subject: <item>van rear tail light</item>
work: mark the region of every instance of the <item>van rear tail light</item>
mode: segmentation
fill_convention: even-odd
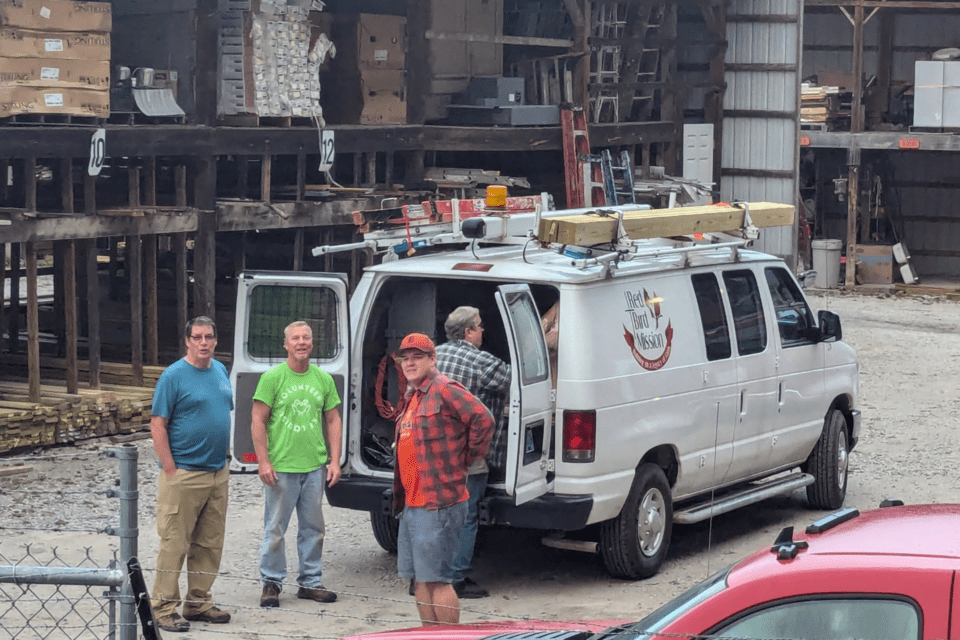
[[[241,459],[243,463],[258,463],[257,457],[255,453],[243,453]]]
[[[562,458],[563,462],[592,462],[595,458],[596,434],[596,411],[564,411],[563,420],[562,446],[563,446]]]

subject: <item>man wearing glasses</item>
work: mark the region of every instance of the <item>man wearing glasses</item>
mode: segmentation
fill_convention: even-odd
[[[154,446],[162,471],[159,475],[157,528],[160,539],[152,604],[159,628],[171,632],[187,632],[192,620],[220,624],[229,622],[231,615],[213,605],[210,591],[219,568],[224,541],[229,477],[227,461],[231,411],[233,407],[231,387],[225,366],[212,358],[217,340],[215,323],[209,318],[200,315],[187,323],[184,335],[187,354],[163,372],[156,385],[152,408],[151,430]],[[188,592],[181,617],[176,610],[180,603],[179,576],[186,557]]]
[[[511,380],[510,366],[496,356],[481,349],[484,329],[479,311],[476,307],[462,306],[450,313],[444,325],[447,342],[437,347],[437,370],[465,387],[490,410],[496,425],[487,458],[501,447],[496,443],[502,440],[502,415]],[[489,592],[470,578],[473,556],[479,521],[479,503],[486,489],[489,470],[485,457],[481,456],[469,467],[467,481],[469,496],[466,524],[461,534],[457,554],[454,561],[454,588],[459,598],[470,599],[487,597]]]

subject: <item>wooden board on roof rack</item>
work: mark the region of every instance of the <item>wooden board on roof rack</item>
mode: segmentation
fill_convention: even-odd
[[[623,214],[624,231],[632,240],[689,235],[701,233],[734,232],[744,228],[744,209],[726,204],[719,204],[676,208],[629,211]],[[588,246],[616,241],[617,227],[617,214],[601,215],[592,213],[541,219],[537,235],[540,241],[579,246]],[[792,225],[796,209],[791,205],[763,202],[749,203],[750,217],[753,225],[760,228]]]

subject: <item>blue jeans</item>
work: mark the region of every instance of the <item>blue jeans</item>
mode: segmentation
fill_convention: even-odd
[[[453,563],[454,580],[459,582],[464,580],[472,573],[472,562],[479,521],[479,501],[483,498],[487,484],[488,473],[470,474],[467,479],[467,486],[469,494],[466,521],[460,536],[457,551]]]
[[[287,572],[284,536],[292,514],[296,508],[298,520],[297,546],[299,562],[298,585],[307,588],[322,588],[322,553],[325,530],[322,509],[322,500],[325,486],[326,466],[308,473],[277,473],[277,481],[272,487],[264,485],[264,525],[261,551],[260,574],[264,582],[283,583]]]

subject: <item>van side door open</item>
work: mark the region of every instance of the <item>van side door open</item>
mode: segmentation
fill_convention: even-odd
[[[505,481],[507,494],[514,496],[515,504],[520,505],[545,493],[550,487],[548,476],[553,414],[552,385],[548,353],[536,306],[528,285],[504,285],[497,288],[496,299],[502,314],[512,361],[511,373],[512,377],[509,402],[509,417],[506,427]]]
[[[256,471],[257,465],[250,428],[253,398],[261,373],[286,360],[287,354],[284,348],[284,327],[297,320],[306,320],[313,331],[314,348],[310,362],[332,375],[341,403],[339,409],[344,433],[340,463],[346,463],[348,411],[343,408],[348,405],[349,326],[346,277],[341,274],[306,274],[291,272],[244,272],[239,275],[233,359],[229,377],[236,397],[231,423],[231,470],[246,472]]]

